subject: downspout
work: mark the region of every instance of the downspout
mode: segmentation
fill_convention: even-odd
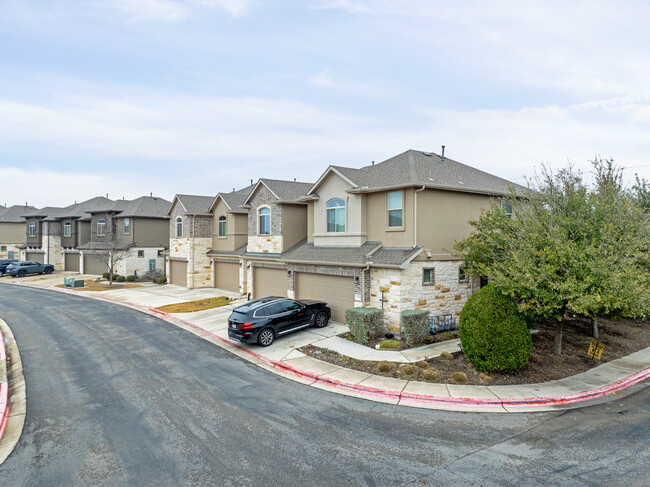
[[[414,195],[414,219],[413,217],[414,225],[413,236],[414,238],[413,243],[413,247],[414,249],[417,245],[417,193],[422,191],[427,187],[423,184],[422,188],[415,190]]]
[[[192,246],[191,252],[192,260],[191,258],[192,263],[191,267],[192,277],[191,284],[192,282],[192,289],[194,289],[195,265],[195,254],[194,241],[195,215],[192,215],[192,219],[191,240],[191,248]]]

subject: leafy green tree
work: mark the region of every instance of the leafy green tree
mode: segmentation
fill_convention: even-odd
[[[582,174],[570,167],[554,173],[545,167],[532,183],[534,189],[525,195],[510,194],[512,217],[496,202],[475,221],[471,222],[476,229],[470,236],[455,245],[456,254],[472,274],[487,276],[503,293],[516,299],[521,310],[532,320],[554,320],[556,324],[554,353],[561,354],[564,313],[568,310],[591,317],[596,337],[598,316],[611,315],[637,316],[648,312],[648,224],[634,197],[622,187],[620,173],[611,160],[596,159],[593,163],[596,175],[596,185],[591,191],[583,181]]]

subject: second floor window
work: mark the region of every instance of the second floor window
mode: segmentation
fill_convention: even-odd
[[[220,216],[218,220],[218,236],[221,237],[226,237],[227,235],[227,220],[225,216]]]
[[[403,227],[403,191],[396,191],[394,192],[389,192],[387,196],[388,224],[389,227]]]
[[[124,218],[124,234],[126,235],[130,235],[131,231],[130,223],[130,219],[128,218]]]
[[[345,201],[342,199],[332,199],[326,203],[327,210],[327,232],[345,232]]]
[[[177,217],[176,222],[176,237],[178,238],[182,237],[183,233],[183,224],[182,217]]]
[[[35,237],[36,235],[36,226],[35,222],[30,222],[28,226],[29,237]]]
[[[512,217],[512,204],[511,200],[507,199],[502,199],[501,202],[502,209],[503,209],[508,217]]]
[[[97,236],[105,236],[106,228],[106,223],[104,219],[99,219],[97,223]]]
[[[270,235],[270,208],[263,208],[259,210],[259,235]]]
[[[64,237],[71,237],[72,232],[71,229],[72,227],[71,222],[65,222],[64,227]]]

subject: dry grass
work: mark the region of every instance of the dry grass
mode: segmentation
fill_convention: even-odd
[[[160,311],[168,313],[185,313],[199,311],[223,306],[228,304],[234,300],[223,296],[215,298],[211,298],[181,303],[167,305],[156,308]]]
[[[74,288],[77,291],[104,291],[125,288],[141,287],[141,285],[136,283],[126,283],[128,282],[118,283],[114,282],[112,286],[110,286],[108,281],[103,281],[97,282],[93,280],[85,280],[83,289],[82,287]],[[64,288],[63,284],[55,286],[59,288]]]

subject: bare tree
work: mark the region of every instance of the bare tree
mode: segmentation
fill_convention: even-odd
[[[99,225],[93,239],[93,248],[85,251],[99,260],[106,265],[109,273],[109,285],[113,285],[113,276],[116,265],[127,257],[131,246],[129,242],[123,242],[120,238],[120,233],[117,228],[117,223],[118,219],[115,213],[108,213],[102,230]]]

